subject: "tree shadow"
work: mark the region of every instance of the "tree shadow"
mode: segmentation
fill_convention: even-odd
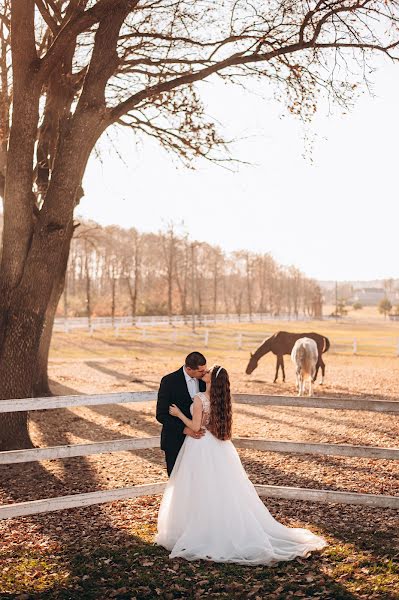
[[[399,431],[395,434],[387,432],[386,428],[381,427],[377,426],[374,420],[371,424],[367,423],[373,432],[381,433],[394,440],[397,440]],[[333,417],[325,415],[321,415],[317,413],[312,413],[312,419],[315,419],[324,422],[328,421],[330,423],[341,425],[343,424],[343,421]],[[359,417],[356,421],[352,418],[348,417],[348,415],[345,415],[345,425],[350,425],[350,427],[356,429],[360,431],[364,431],[364,426],[359,425]],[[293,407],[290,411],[290,415],[301,415],[300,411]],[[381,416],[380,412],[378,416]],[[284,414],[284,411],[281,412]]]
[[[320,428],[312,427],[308,425],[300,424],[289,419],[289,416],[279,411],[281,417],[287,416],[287,419],[282,418],[278,418],[269,414],[265,414],[264,419],[268,422],[276,423],[296,429],[301,429],[301,430],[316,434],[320,434],[321,432]],[[350,442],[354,445],[358,445],[359,440],[357,436],[356,437],[334,431],[334,432],[331,436],[343,442]],[[259,415],[247,409],[242,408],[243,405],[240,405],[239,413],[255,418],[260,416]],[[383,433],[388,437],[391,437],[391,434],[377,428],[373,430]],[[355,424],[352,425],[361,432],[363,429]],[[336,420],[337,424],[343,425],[344,421]],[[318,417],[318,420],[324,421],[324,417]],[[392,438],[395,442],[397,438],[392,434]],[[312,419],[316,416],[312,414]],[[295,415],[299,413],[291,413]],[[328,418],[325,419],[327,422]],[[328,433],[327,431],[324,435]]]
[[[102,416],[109,417],[120,423],[129,424],[133,425],[135,430],[145,433],[150,436],[160,435],[160,424],[155,419],[155,414],[152,416],[143,415],[140,409],[137,409],[132,406],[124,404],[115,404],[113,405],[92,405],[87,407],[88,410],[94,413]]]
[[[130,383],[140,383],[149,389],[154,390],[158,389],[159,385],[159,381],[151,381],[133,377],[132,375],[127,375],[121,372],[114,369],[111,369],[98,362],[94,361],[85,361],[86,365],[107,375],[110,375],[120,380],[128,381]]]
[[[148,417],[143,415],[141,411],[130,406],[123,405],[99,405],[86,407],[92,412],[102,416],[109,417],[119,422],[131,425],[137,431],[145,433],[148,436],[159,436],[161,427],[154,417]],[[163,452],[157,451],[147,449],[145,450],[131,450],[130,453],[158,466],[164,466]],[[138,437],[136,435],[131,437]]]
[[[320,434],[320,429],[301,424],[291,422],[287,420],[277,418],[268,414],[264,417],[267,422],[277,423],[282,425],[291,427],[294,429],[299,429],[313,433]],[[240,407],[239,414],[243,414],[253,418],[260,417],[249,410]],[[335,437],[341,439],[346,440],[351,439],[346,435],[338,434],[334,434]]]
[[[100,351],[93,348],[91,344],[90,349],[85,345],[75,340],[73,346],[74,344],[74,347],[82,349],[86,354],[88,351],[92,354],[98,355],[99,357],[103,356],[103,353]]]
[[[82,393],[80,391],[65,385],[55,380],[49,378],[49,382],[51,389],[55,396],[74,395],[81,395]],[[41,412],[43,411],[38,411]]]
[[[339,468],[349,469],[358,473],[363,473],[366,475],[370,475],[371,467],[351,464],[349,465],[344,463],[345,459],[358,460],[377,460],[377,459],[371,459],[356,457],[341,457],[318,455],[289,453],[302,461],[323,466],[329,466]],[[384,474],[392,480],[399,480],[399,472],[395,473],[389,469],[387,473],[384,473],[384,469],[386,468],[387,464],[391,466],[394,462],[386,460],[384,465],[384,459],[378,459],[378,460],[378,467],[374,465],[377,472],[378,469],[379,478]]]
[[[366,493],[381,494],[383,487],[388,495],[395,495],[396,490],[395,483],[399,478],[386,464],[375,468],[375,473],[378,477],[378,482],[371,486],[369,476],[371,472],[370,467],[362,467],[357,465],[345,463],[328,456],[320,456],[289,453],[278,457],[272,452],[266,452],[266,459],[264,451],[245,449],[242,459],[244,463],[252,453],[252,466],[256,466],[254,473],[256,478],[260,472],[267,477],[272,476],[271,484],[276,485],[275,479],[278,475],[278,485],[287,485],[295,487],[309,487],[309,484],[314,485],[316,489],[339,491],[343,489],[355,493]],[[299,465],[302,471],[311,472],[311,468],[320,467],[320,473],[323,477],[319,479],[304,477],[293,471]],[[283,460],[287,466],[283,471],[274,464]],[[325,473],[326,467],[332,469],[335,477]],[[353,472],[352,480],[346,481],[349,473],[349,478]],[[356,485],[352,485],[355,478]]]

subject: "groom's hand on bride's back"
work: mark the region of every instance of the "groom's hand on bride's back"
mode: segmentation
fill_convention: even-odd
[[[196,439],[200,439],[205,433],[205,430],[202,429],[197,432],[194,431],[188,427],[185,427],[183,431],[184,434],[194,438]]]

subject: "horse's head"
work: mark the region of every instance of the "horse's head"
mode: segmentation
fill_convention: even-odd
[[[250,359],[246,368],[246,374],[250,374],[257,368],[258,364],[258,360],[255,356],[255,355],[251,353],[250,355]]]

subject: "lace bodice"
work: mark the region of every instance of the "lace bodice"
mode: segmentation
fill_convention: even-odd
[[[202,427],[206,428],[209,423],[210,417],[210,401],[206,394],[204,392],[200,392],[196,395],[201,399],[203,411],[201,427]],[[190,411],[192,415],[193,409],[193,403],[190,407]]]

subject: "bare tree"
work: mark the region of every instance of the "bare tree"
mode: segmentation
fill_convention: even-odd
[[[137,306],[141,277],[142,253],[142,238],[138,231],[132,228],[129,232],[131,239],[131,252],[128,253],[128,258],[125,262],[124,269],[124,274],[128,289],[130,301],[132,325],[136,325],[137,311]]]
[[[188,308],[188,296],[189,280],[190,268],[192,268],[191,261],[191,255],[190,246],[187,234],[179,241],[176,266],[176,284],[179,292],[181,309],[185,324],[187,324],[188,316],[187,318]]]
[[[90,263],[90,283],[91,311],[115,319],[117,294],[119,312],[131,315],[134,325],[138,309],[138,297],[140,291],[140,311],[146,314],[168,314],[168,301],[176,312],[180,312],[187,323],[190,306],[190,290],[194,291],[194,306],[196,318],[207,314],[215,316],[224,304],[227,314],[231,309],[231,299],[237,290],[242,291],[239,306],[240,315],[244,312],[252,314],[277,311],[298,318],[300,308],[307,295],[307,305],[313,314],[313,298],[318,292],[317,284],[308,278],[295,267],[282,267],[268,254],[256,254],[245,251],[225,253],[218,247],[205,243],[193,242],[195,247],[194,256],[187,234],[174,231],[172,241],[163,232],[156,234],[141,234],[135,229],[127,230],[114,226],[101,227],[93,223],[82,222],[73,239],[68,270],[69,300],[73,314],[88,314],[85,303],[87,282],[85,263]],[[91,249],[87,247],[87,235],[93,243]],[[122,287],[118,284],[122,278],[126,285]],[[172,269],[170,277],[168,273],[168,264]]]
[[[177,255],[178,241],[179,241],[175,231],[175,227],[173,223],[170,223],[167,228],[167,231],[161,235],[161,241],[163,249],[163,256],[165,271],[165,276],[167,284],[167,312],[170,324],[172,323],[173,307],[173,289],[175,285],[175,279]]]
[[[195,333],[196,329],[196,288],[197,280],[196,282],[197,259],[197,245],[195,242],[191,242],[190,246],[191,254],[191,306],[192,328],[192,332]]]
[[[217,247],[212,249],[211,263],[212,267],[213,275],[213,310],[212,310],[215,322],[216,320],[218,310],[219,288],[220,288],[221,278],[223,278],[223,254],[220,248]]]
[[[82,272],[85,283],[85,313],[87,317],[89,329],[92,330],[92,308],[93,304],[92,291],[92,281],[94,277],[97,254],[100,238],[101,240],[101,228],[90,223],[87,227],[81,227],[77,234],[77,238],[82,241]]]
[[[296,319],[298,319],[299,313],[299,303],[302,292],[302,280],[303,278],[301,273],[297,267],[291,266],[288,270],[290,280],[291,294],[292,298],[294,315]]]
[[[397,1],[373,0],[283,0],[276,2],[233,0],[221,3],[181,0],[89,0],[15,1],[0,0],[2,51],[1,99],[6,103],[12,95],[11,128],[3,125],[1,135],[8,137],[5,175],[3,244],[0,271],[0,399],[30,397],[34,390],[40,345],[45,322],[51,323],[54,303],[65,276],[63,257],[68,254],[73,230],[73,212],[83,193],[82,180],[90,154],[102,134],[111,126],[129,127],[134,133],[155,137],[166,149],[178,153],[187,164],[196,156],[225,161],[224,145],[211,120],[205,115],[195,83],[214,74],[233,82],[246,82],[249,76],[274,82],[276,92],[286,99],[289,110],[307,119],[314,113],[320,91],[327,92],[342,106],[351,102],[354,88],[368,71],[364,67],[371,51],[380,51],[391,57],[399,45],[395,26],[399,14]],[[29,444],[26,414],[11,414],[0,418],[0,450]]]
[[[116,296],[120,279],[123,269],[123,264],[122,247],[124,240],[124,232],[120,227],[114,226],[107,226],[104,231],[105,235],[102,240],[103,242],[105,258],[104,265],[102,272],[106,279],[106,285],[108,284],[110,288],[111,304],[111,317],[112,327],[115,328],[116,304]]]
[[[247,287],[245,266],[242,251],[232,252],[229,262],[229,293],[232,298],[235,311],[239,321],[241,321],[241,317],[243,313],[244,292]]]
[[[248,312],[250,321],[252,321],[253,307],[253,256],[251,256],[249,252],[245,252],[245,266],[247,289],[247,294]]]

